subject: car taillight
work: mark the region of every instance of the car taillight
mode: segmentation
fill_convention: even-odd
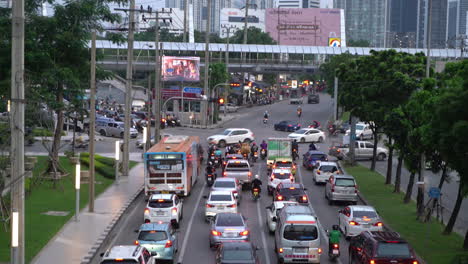
[[[283,253],[284,252],[283,248],[279,248],[278,251],[279,253]]]
[[[320,248],[318,248],[318,254],[321,254],[322,253],[322,249]]]
[[[208,208],[212,208],[216,206],[211,204],[210,204],[206,204],[207,209]]]
[[[227,176],[227,172],[225,170],[223,173],[223,176]]]
[[[302,199],[303,202],[307,202],[307,200],[308,200],[306,195],[303,195],[301,199]]]
[[[230,205],[225,206],[229,208],[234,208],[238,206],[236,204],[232,204]]]
[[[288,125],[288,127],[292,127],[292,125]]]
[[[316,170],[316,172],[319,176],[321,172],[320,170]]]
[[[145,208],[144,213],[145,214],[149,214],[150,212],[149,208]]]
[[[360,224],[354,221],[350,221],[349,224],[353,226],[356,226]]]
[[[238,195],[238,191],[236,190],[232,191],[232,193],[236,195],[237,193]]]
[[[339,248],[339,244],[333,244],[333,248],[338,249]]]
[[[280,201],[281,201],[285,198],[283,196],[279,195],[278,197],[277,195],[277,200]]]
[[[213,230],[212,229],[211,234],[214,236],[219,236],[222,234],[220,232]]]
[[[383,225],[383,223],[382,222],[378,222],[373,225],[375,226],[382,227]]]
[[[172,247],[173,244],[171,240],[167,240],[165,244],[165,248],[169,248]]]
[[[249,231],[247,230],[244,231],[239,233],[241,237],[242,236],[247,236],[249,233]]]
[[[375,264],[376,263],[375,260],[370,260],[369,264]]]
[[[419,262],[415,260],[415,261],[412,262],[412,264],[419,264]]]
[[[260,190],[258,188],[254,188],[253,190],[254,192],[258,192]]]
[[[135,240],[134,243],[135,245],[139,245],[139,241],[137,240]]]
[[[171,211],[173,215],[177,214],[177,208],[172,208],[172,210]]]
[[[248,174],[249,178],[250,177],[252,176],[252,172],[249,171]]]

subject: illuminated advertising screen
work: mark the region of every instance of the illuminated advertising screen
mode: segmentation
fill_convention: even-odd
[[[341,39],[341,46],[344,46],[345,37],[344,12],[340,9],[303,8],[271,8],[266,10],[266,30],[275,41],[281,45],[323,46],[330,46],[329,38],[337,38]]]
[[[182,57],[164,56],[162,60],[162,71],[163,81],[178,81],[195,82],[199,81],[199,73],[200,57]]]

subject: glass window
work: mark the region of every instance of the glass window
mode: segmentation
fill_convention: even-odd
[[[156,200],[151,200],[148,202],[148,206],[152,208],[168,208],[173,206],[173,202],[172,200],[164,199],[154,199]]]
[[[214,185],[215,188],[235,188],[236,186],[235,182],[227,181],[216,181]]]
[[[223,133],[223,135],[228,135],[233,131],[231,130],[225,130]]]
[[[168,237],[165,231],[156,231],[152,230],[150,231],[140,231],[139,235],[138,236],[138,240],[149,241],[158,241],[167,240]]]
[[[319,170],[325,172],[329,172],[333,173],[337,171],[338,171],[337,167],[333,165],[322,165]]]
[[[320,154],[312,154],[311,157],[312,159],[317,160],[323,160],[325,159],[324,155]]]
[[[300,134],[305,134],[307,131],[308,133],[308,131],[304,129],[299,129],[301,130],[297,130],[297,131],[293,133]]]
[[[311,240],[316,240],[318,237],[318,231],[316,226],[314,225],[300,225],[290,224],[286,226],[285,226],[283,234],[284,238],[288,240],[304,241]]]
[[[381,242],[378,246],[377,253],[377,257],[411,257],[411,253],[409,247],[407,243],[390,243]]]
[[[215,195],[211,195],[210,197],[210,201],[218,201],[223,202],[228,201],[232,201],[232,199],[231,195],[225,195],[217,194]]]
[[[357,217],[360,218],[364,217],[369,218],[376,218],[377,216],[377,214],[375,212],[371,211],[353,211],[353,217]]]
[[[249,171],[249,167],[247,163],[245,162],[238,162],[240,163],[233,162],[229,162],[227,165],[225,170],[229,170],[244,171]]]
[[[373,148],[373,144],[371,143],[365,143],[365,147],[368,148]]]
[[[236,261],[251,260],[253,259],[253,255],[251,250],[244,249],[238,250],[240,249],[225,249],[224,251],[223,249],[222,259],[226,261]]]
[[[241,216],[239,215],[234,216],[234,217],[231,215],[226,216],[222,215],[218,215],[217,219],[216,220],[216,226],[244,226],[244,223]]]
[[[290,175],[289,173],[273,173],[274,177],[278,179],[288,179]]]
[[[356,125],[356,130],[364,130],[365,126],[363,125]]]
[[[336,186],[343,187],[354,187],[355,185],[355,183],[353,179],[336,179],[335,184]]]

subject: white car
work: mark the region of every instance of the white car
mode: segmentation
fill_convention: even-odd
[[[331,175],[335,175],[341,173],[338,166],[336,162],[321,161],[318,165],[316,170],[313,171],[313,179],[315,184],[322,183],[326,183],[329,179]]]
[[[356,129],[355,136],[356,134],[356,139],[361,140],[367,139],[371,139],[373,138],[373,134],[369,124],[361,122],[360,122],[356,124]],[[345,134],[348,135],[350,135],[350,129],[348,129]]]
[[[266,222],[268,229],[270,233],[274,233],[276,229],[277,221],[277,219],[279,215],[280,210],[287,204],[297,204],[297,202],[291,201],[274,201],[271,205],[266,207],[267,216],[266,218]]]
[[[228,128],[221,134],[213,135],[207,138],[207,142],[212,144],[216,144],[220,147],[224,147],[228,144],[232,144],[242,142],[251,142],[255,140],[254,134],[251,130],[243,128]]]
[[[288,135],[288,138],[295,139],[299,142],[303,143],[308,142],[316,142],[323,143],[326,138],[326,136],[324,132],[320,130],[313,128],[302,128]]]
[[[221,177],[216,179],[212,187],[211,188],[212,191],[231,191],[236,199],[240,200],[242,192],[242,186],[239,181],[235,178],[225,177]]]
[[[239,107],[234,104],[228,103],[229,104],[225,104],[221,105],[219,109],[222,114],[226,109],[227,114],[228,113],[237,112],[239,108]]]
[[[205,206],[205,220],[209,222],[211,219],[219,213],[227,212],[232,213],[238,213],[238,202],[235,198],[233,193],[230,191],[211,191],[209,195],[203,197],[207,199]]]
[[[175,194],[154,194],[149,197],[147,205],[144,211],[144,222],[147,223],[159,222],[170,223],[176,228],[178,228],[182,218],[182,214],[183,204],[181,199]]]
[[[273,169],[271,174],[269,178],[268,179],[268,192],[271,196],[273,193],[274,189],[276,189],[277,185],[281,183],[293,183],[295,182],[295,178],[290,169]]]
[[[375,209],[372,206],[355,205],[351,206],[348,206],[343,209],[339,211],[339,226],[345,237],[350,237],[359,235],[362,231],[383,231],[383,223],[380,218]]]

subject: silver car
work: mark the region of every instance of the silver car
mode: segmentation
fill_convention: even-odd
[[[238,202],[231,191],[211,191],[209,197],[205,196],[203,197],[207,199],[205,207],[205,218],[208,222],[219,213],[229,212],[232,213],[238,213]]]
[[[242,192],[241,189],[242,187],[238,180],[234,178],[224,177],[220,178],[217,178],[214,183],[211,189],[213,191],[231,191],[236,199],[240,200]]]
[[[383,231],[383,223],[380,217],[376,211],[373,206],[354,205],[352,206],[348,206],[341,210],[339,210],[339,226],[345,237],[357,236],[364,231]]]
[[[240,213],[220,213],[215,216],[212,222],[209,239],[209,244],[211,248],[218,245],[224,241],[234,241],[232,240],[249,241],[250,239],[250,232],[247,227],[247,225],[243,217]]]
[[[124,123],[115,121],[107,120],[101,119],[103,120],[97,120],[96,123],[96,131],[100,133],[100,135],[105,136],[118,137],[123,138],[124,136]],[[138,131],[134,128],[130,128],[130,137],[135,139],[138,135]]]
[[[325,193],[325,197],[328,201],[329,205],[331,205],[336,201],[347,201],[357,205],[358,197],[358,192],[357,185],[354,178],[350,175],[332,175],[326,183]]]
[[[323,161],[318,164],[317,169],[313,171],[313,179],[315,184],[324,183],[326,183],[329,179],[331,175],[336,175],[340,174],[340,171],[338,165],[334,162]]]

